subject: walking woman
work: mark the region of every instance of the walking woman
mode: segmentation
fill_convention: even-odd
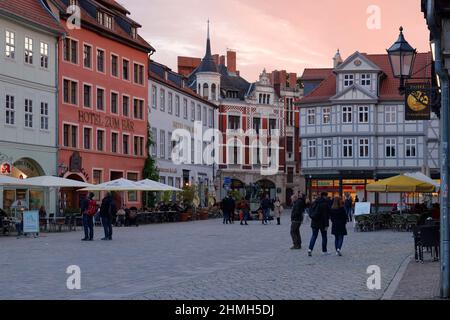
[[[275,202],[274,203],[274,210],[275,216],[277,220],[277,225],[280,225],[281,223],[281,216],[283,209],[283,208],[280,201],[278,197],[277,197]]]
[[[343,237],[347,235],[346,224],[348,220],[348,216],[344,207],[344,204],[341,198],[335,196],[332,207],[330,211],[330,218],[332,222],[332,233],[335,237],[335,241],[336,255],[343,256],[341,252],[344,239]]]

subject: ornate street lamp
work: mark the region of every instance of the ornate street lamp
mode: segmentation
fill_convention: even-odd
[[[417,50],[412,47],[405,39],[403,33],[403,27],[400,27],[400,34],[398,40],[387,50],[392,70],[394,77],[400,79],[400,86],[399,91],[403,94],[405,91],[405,79],[409,79],[411,78]]]

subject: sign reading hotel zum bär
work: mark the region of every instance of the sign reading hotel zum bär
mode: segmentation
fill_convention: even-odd
[[[114,129],[119,130],[134,132],[134,122],[128,119],[119,119],[119,118],[88,111],[78,110],[78,121],[81,123],[85,123],[97,126]]]

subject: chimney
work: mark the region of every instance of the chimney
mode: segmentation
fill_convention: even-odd
[[[236,52],[229,50],[227,52],[227,67],[229,72],[236,73],[237,69],[236,64]]]
[[[216,65],[220,64],[219,63],[219,55],[217,54],[213,55],[212,56],[212,57]]]
[[[289,87],[292,88],[296,88],[297,84],[297,74],[295,73],[289,73],[289,81],[288,79]]]
[[[219,65],[221,65],[225,66],[226,64],[225,56],[223,55],[221,55],[219,59]]]

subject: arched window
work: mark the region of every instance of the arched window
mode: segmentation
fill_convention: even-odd
[[[217,99],[218,101],[216,94],[216,84],[212,84],[211,87],[211,94],[212,100],[216,101]]]
[[[267,95],[267,104],[270,104],[270,95]]]
[[[203,85],[203,96],[205,99],[209,99],[209,87],[207,83],[206,83],[204,84]]]
[[[200,96],[201,92],[201,85],[202,84],[198,83],[198,88],[197,92]]]

